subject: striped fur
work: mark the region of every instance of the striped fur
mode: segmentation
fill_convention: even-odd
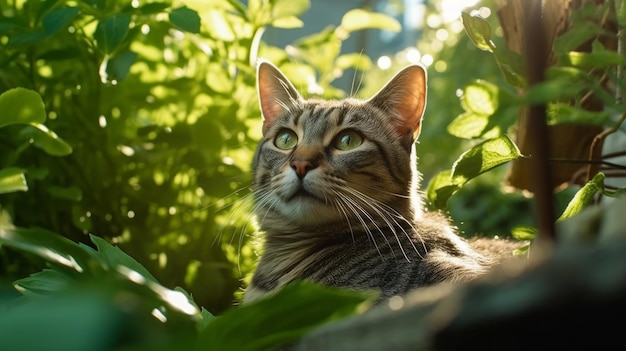
[[[254,178],[255,213],[265,239],[263,252],[244,301],[249,301],[296,280],[307,279],[327,285],[362,290],[380,290],[380,301],[418,287],[439,282],[471,279],[483,273],[489,264],[488,260],[470,248],[469,244],[457,236],[444,217],[424,211],[417,189],[419,176],[415,168],[416,163],[414,145],[419,134],[426,98],[426,74],[421,66],[410,66],[401,71],[371,99],[361,100],[350,98],[338,101],[303,99],[284,75],[269,62],[261,61],[258,66],[258,93],[264,120],[263,137],[257,148],[253,162]],[[353,147],[345,151],[342,141],[354,143]]]

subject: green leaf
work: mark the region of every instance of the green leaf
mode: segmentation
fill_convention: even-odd
[[[232,28],[230,24],[229,24],[221,11],[214,10],[210,10],[207,14],[206,28],[209,33],[211,37],[218,39],[225,42],[230,42],[234,41],[237,37]]]
[[[161,2],[151,2],[153,3],[148,3],[137,8],[137,11],[142,14],[145,15],[160,13],[167,9],[170,5],[169,3]]]
[[[599,25],[590,21],[582,21],[573,26],[570,26],[570,29],[555,39],[554,47],[555,53],[559,56],[575,50],[580,50],[581,46],[587,42],[599,36],[608,34],[613,35],[612,33],[609,33]]]
[[[514,239],[522,241],[525,240],[532,240],[535,238],[537,230],[535,227],[523,226],[518,226],[520,227],[516,227],[511,230],[511,234]]]
[[[473,139],[482,136],[489,123],[489,116],[475,113],[473,112],[465,112],[456,118],[448,125],[447,130],[450,134],[460,138]]]
[[[26,278],[20,279],[14,282],[14,285],[18,287],[21,292],[25,294],[34,294],[38,295],[43,294],[48,294],[58,292],[64,290],[76,280],[64,273],[57,270],[45,269],[43,271],[32,274]]]
[[[576,215],[592,202],[595,195],[604,189],[604,185],[605,175],[602,173],[598,173],[576,193],[556,222],[560,222]]]
[[[560,60],[562,64],[585,69],[596,69],[614,66],[622,66],[626,64],[626,59],[622,56],[619,53],[607,50],[595,51],[590,53],[584,52],[570,52],[562,56]]]
[[[521,153],[517,147],[508,136],[504,135],[499,137],[487,140],[473,147],[469,150],[463,153],[454,164],[452,170],[452,178],[455,179],[454,183],[458,184],[463,183],[475,177],[496,167],[521,157]]]
[[[340,28],[348,33],[365,29],[375,29],[386,30],[396,32],[401,32],[401,24],[395,19],[383,13],[377,13],[359,9],[354,9],[347,12],[342,18]]]
[[[611,112],[607,110],[597,111],[591,111],[578,107],[573,106],[567,103],[554,103],[548,104],[547,111],[547,120],[550,125],[570,123],[604,125],[611,120]]]
[[[5,168],[0,170],[0,194],[8,193],[18,191],[28,191],[28,186],[24,175],[24,171],[23,169],[11,167],[12,168]]]
[[[464,92],[461,98],[461,104],[466,111],[470,111],[484,115],[491,115],[495,113],[499,105],[499,89],[495,84],[482,80],[478,80],[465,87]]]
[[[5,228],[0,226],[0,244],[10,247],[16,250],[33,254],[56,266],[78,273],[89,271],[91,274],[95,270],[103,267],[94,261],[94,257],[72,241],[58,234],[42,229]]]
[[[61,199],[65,199],[74,201],[78,201],[82,200],[82,193],[81,189],[76,186],[61,187],[55,186],[51,186],[47,188],[47,189],[50,194],[54,197]]]
[[[443,170],[431,179],[427,188],[427,198],[436,208],[441,209],[446,208],[448,199],[461,188],[463,184],[455,183],[455,179],[452,178],[452,170]]]
[[[111,54],[122,42],[128,33],[131,17],[129,13],[122,13],[110,16],[103,19],[99,22],[94,35],[99,47],[104,53]]]
[[[131,66],[134,64],[138,55],[130,50],[126,50],[119,53],[107,61],[106,70],[109,80],[115,80],[120,81],[124,79],[129,74]]]
[[[372,65],[370,58],[360,53],[352,53],[350,54],[345,54],[338,57],[335,61],[335,67],[344,70],[351,68],[353,68],[364,71],[371,69]]]
[[[55,33],[69,24],[79,12],[79,7],[61,7],[63,8],[56,9],[44,16],[42,23],[43,29],[45,34],[49,36]]]
[[[580,84],[574,83],[568,79],[557,79],[553,80],[550,80],[539,83],[530,87],[523,98],[523,102],[527,104],[537,104],[557,101],[560,100],[571,99],[581,92],[585,88]]]
[[[523,88],[527,85],[526,78],[526,72],[525,63],[521,55],[507,49],[502,49],[498,47],[493,47],[494,51],[493,52],[499,67],[508,84],[518,88]]]
[[[13,124],[43,123],[46,119],[45,107],[40,95],[37,92],[20,87],[8,90],[0,95],[0,120],[0,127]]]
[[[105,240],[97,236],[90,234],[90,239],[96,246],[97,250],[93,255],[96,257],[107,266],[111,268],[115,268],[119,266],[124,266],[140,274],[145,278],[153,282],[158,282],[156,278],[144,267],[141,264],[118,248],[112,245]],[[85,246],[86,249],[91,250],[90,247]]]
[[[289,16],[291,17],[284,17],[274,20],[271,24],[273,27],[278,28],[288,29],[295,28],[300,28],[304,26],[304,23],[298,17],[294,16]]]
[[[183,31],[194,33],[200,33],[201,19],[197,12],[185,6],[182,6],[171,11],[169,15],[169,20],[178,28]]]
[[[31,129],[32,131],[31,136],[33,141],[33,145],[43,150],[47,153],[54,156],[64,156],[68,155],[72,153],[72,147],[63,140],[57,136],[54,132],[48,129],[45,125],[41,124],[31,124],[32,128]]]
[[[472,16],[467,12],[462,12],[462,19],[463,25],[469,37],[475,46],[480,49],[484,51],[493,52],[495,46],[490,38],[491,34],[491,29],[489,23],[485,20],[477,16]]]
[[[285,287],[263,299],[244,305],[240,308],[232,309],[220,316],[209,320],[196,345],[196,350],[214,349],[227,350],[271,350],[300,337],[315,327],[325,323],[352,315],[363,309],[365,303],[372,300],[373,295],[323,286],[307,282],[299,282]]]
[[[275,27],[275,21],[280,19],[297,17],[307,11],[310,7],[310,0],[271,0],[272,6],[272,15],[271,17],[272,23]]]

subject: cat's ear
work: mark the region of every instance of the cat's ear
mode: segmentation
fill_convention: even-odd
[[[263,135],[274,122],[278,116],[298,105],[302,102],[302,98],[292,84],[278,68],[266,60],[260,59],[257,65],[257,89],[263,120]]]
[[[419,135],[421,128],[421,123],[426,104],[426,72],[424,68],[418,65],[411,65],[398,72],[380,91],[371,98],[368,102],[390,114],[394,121],[397,131],[402,138],[411,138],[411,142],[415,141]]]

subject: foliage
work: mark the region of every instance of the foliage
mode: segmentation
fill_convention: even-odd
[[[205,348],[228,349],[236,344],[251,349],[263,349],[291,341],[318,324],[355,313],[371,295],[358,294],[301,283],[262,301],[233,309],[232,305],[254,265],[254,247],[248,238],[254,229],[247,206],[251,152],[261,133],[255,86],[255,63],[258,55],[271,59],[310,92],[332,97],[346,94],[331,85],[344,69],[367,69],[371,62],[357,54],[340,54],[341,43],[353,32],[370,28],[399,30],[399,23],[386,15],[362,10],[347,12],[340,24],[294,43],[291,53],[264,43],[261,37],[266,26],[293,28],[303,25],[297,16],[309,7],[308,0],[246,1],[247,6],[237,0],[179,3],[175,1],[151,2],[144,1],[52,0],[33,2],[0,0],[0,227],[0,324],[2,349],[172,349]],[[333,47],[315,60],[307,60],[307,50]],[[258,313],[278,304],[284,307],[269,313]],[[19,297],[6,288],[11,283],[23,296]]]
[[[508,136],[517,122],[517,111],[530,104],[547,103],[549,124],[590,123],[618,130],[623,120],[623,116],[616,121],[610,118],[624,110],[623,98],[611,93],[610,86],[616,86],[618,91],[624,90],[624,81],[617,76],[616,67],[625,64],[625,58],[614,50],[606,48],[597,38],[616,35],[603,29],[602,22],[614,15],[610,2],[600,7],[590,5],[575,12],[572,29],[558,37],[554,46],[557,64],[548,69],[546,81],[529,88],[520,96],[511,93],[513,88],[526,88],[524,65],[520,56],[492,42],[492,25],[485,20],[468,12],[463,13],[463,24],[469,38],[478,49],[492,53],[506,83],[478,80],[466,86],[460,98],[464,112],[449,124],[448,131],[457,137],[477,141],[470,149],[460,155],[449,170],[444,170],[430,180],[427,193],[429,199],[437,208],[445,208],[451,196],[477,176],[516,159],[524,157]],[[575,195],[562,214],[563,219],[573,216],[589,204],[598,193],[608,196],[615,196],[623,191],[611,191],[603,187],[604,174],[598,173]],[[604,108],[599,111],[584,110],[581,103],[591,95],[598,98]],[[580,45],[593,39],[590,52],[577,52]],[[493,152],[492,146],[502,144],[506,139],[508,147],[499,148],[500,152]],[[514,236],[528,238],[528,236],[514,234],[529,231],[513,229]],[[612,84],[602,84],[608,80]]]

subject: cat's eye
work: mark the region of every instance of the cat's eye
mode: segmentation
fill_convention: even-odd
[[[282,129],[278,134],[274,140],[274,145],[280,149],[286,150],[294,148],[296,146],[298,139],[296,134],[294,131],[287,129]]]
[[[336,136],[334,140],[333,145],[336,149],[344,151],[353,149],[359,146],[363,143],[363,138],[360,134],[353,130],[346,130],[341,132]]]

